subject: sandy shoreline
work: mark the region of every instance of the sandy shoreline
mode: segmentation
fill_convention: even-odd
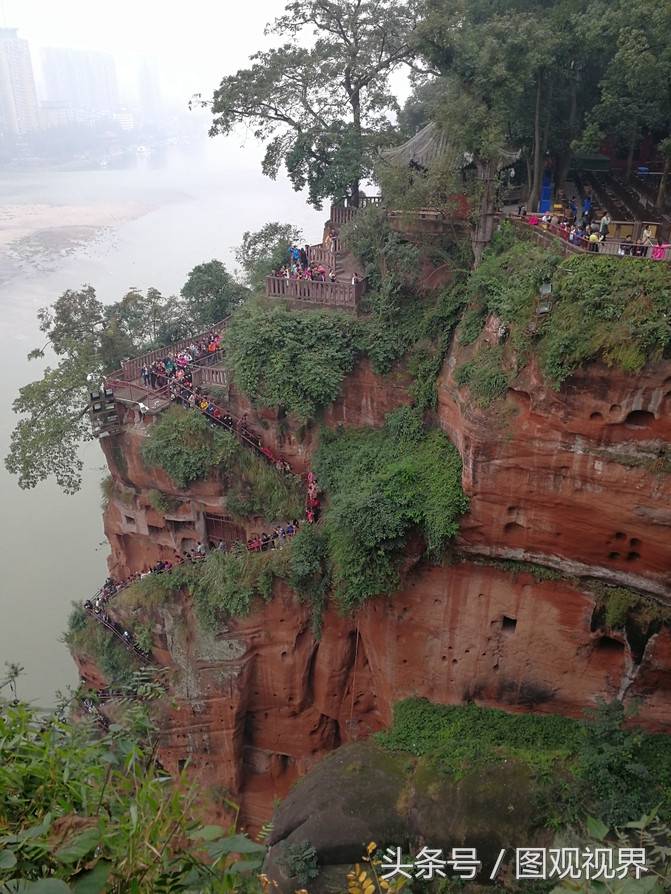
[[[0,206],[0,247],[6,248],[37,233],[45,233],[72,228],[100,228],[117,225],[142,216],[152,210],[152,205],[136,202],[121,202],[87,205],[12,204]]]

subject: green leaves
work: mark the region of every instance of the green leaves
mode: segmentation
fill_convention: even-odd
[[[458,529],[458,521],[469,505],[461,487],[461,461],[458,453],[443,433],[436,431],[424,432],[415,412],[406,407],[388,414],[384,430],[349,430],[335,435],[324,430],[314,465],[318,478],[329,494],[329,504],[324,516],[325,532],[337,595],[345,608],[352,608],[369,598],[392,591],[398,584],[398,567],[403,555],[403,544],[413,532],[421,533],[428,555],[438,557]]]
[[[107,889],[107,882],[113,870],[113,865],[109,862],[101,859],[93,868],[79,875],[74,882],[73,887],[74,894],[103,894]]]
[[[261,890],[254,874],[260,867],[266,849],[245,837],[222,827],[197,828],[193,823],[192,810],[195,794],[183,779],[175,786],[155,764],[151,743],[144,745],[120,725],[113,725],[111,733],[102,737],[87,724],[71,725],[21,703],[14,705],[0,704],[0,889],[8,894],[107,894],[132,891],[141,894],[226,891],[253,894]]]
[[[148,465],[165,469],[179,488],[185,488],[192,482],[205,477],[219,464],[230,462],[241,448],[232,434],[212,427],[201,413],[174,406],[161,415],[159,422],[151,427],[142,449],[143,458]]]
[[[12,851],[6,849],[4,850],[0,850],[0,872],[14,868],[17,863],[16,857]]]
[[[74,837],[56,850],[54,855],[56,859],[65,864],[77,863],[89,854],[99,844],[101,837],[101,830],[97,827],[93,827],[85,830]]]
[[[234,316],[225,338],[227,358],[232,367],[236,384],[258,404],[282,408],[304,422],[314,417],[319,409],[336,399],[344,377],[352,369],[356,355],[356,325],[351,319],[328,313],[314,312],[293,313],[276,307],[269,311],[249,306]]]
[[[293,225],[274,222],[268,222],[259,230],[254,232],[246,231],[243,235],[243,242],[236,251],[236,259],[242,266],[248,284],[254,291],[264,291],[265,277],[275,270],[288,262],[288,247],[292,244],[301,244],[303,239],[302,231]]]
[[[309,0],[303,4],[290,3],[270,31],[281,36],[279,45],[252,55],[249,66],[223,78],[212,100],[213,119],[210,134],[229,133],[241,122],[251,128],[255,136],[266,144],[263,172],[274,179],[283,163],[296,190],[308,187],[310,202],[318,208],[326,197],[341,199],[357,191],[359,182],[370,171],[379,136],[390,130],[388,112],[398,108],[388,85],[389,74],[412,55],[409,39],[415,21],[413,3],[397,3],[392,0],[361,0],[354,5],[342,1],[326,3]],[[307,49],[297,38],[304,25],[315,32],[316,38]]]
[[[221,261],[215,259],[198,265],[191,270],[181,292],[186,317],[191,321],[188,325],[193,327],[196,320],[201,329],[218,322],[227,316],[248,297],[248,290],[229,274]]]

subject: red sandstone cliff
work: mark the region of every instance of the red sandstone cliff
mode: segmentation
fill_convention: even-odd
[[[175,707],[165,708],[160,759],[172,770],[188,759],[218,798],[228,791],[243,804],[243,819],[255,826],[269,818],[273,802],[321,755],[346,741],[367,735],[390,722],[393,703],[407,696],[422,696],[445,704],[471,699],[485,705],[577,715],[600,698],[641,699],[640,719],[652,728],[666,728],[671,720],[671,637],[666,627],[634,655],[622,632],[593,629],[594,597],[577,581],[534,582],[533,576],[475,562],[475,554],[529,560],[570,572],[635,586],[663,600],[671,600],[670,476],[661,472],[660,453],[671,440],[671,363],[631,377],[594,365],[557,393],[545,387],[533,365],[519,377],[505,399],[489,411],[478,411],[453,381],[452,372],[463,357],[449,356],[439,382],[438,421],[460,450],[464,465],[463,484],[472,501],[458,544],[469,560],[442,567],[414,566],[400,592],[370,603],[355,618],[343,618],[331,607],[326,614],[320,642],[311,634],[309,612],[284,585],[277,585],[274,601],[216,631],[200,631],[187,594],[173,605],[154,610],[151,620],[159,659],[174,670]],[[122,435],[104,449],[118,489],[104,516],[112,549],[110,567],[123,576],[206,536],[213,517],[239,529],[239,522],[227,516],[224,491],[216,479],[194,485],[173,513],[161,514],[150,507],[148,489],[176,492],[163,472],[144,468],[140,454],[145,427],[129,410]],[[404,373],[381,380],[364,364],[347,381],[341,399],[326,413],[326,424],[379,425],[389,410],[408,400]],[[308,467],[316,432],[281,434],[274,413],[257,416],[257,430],[300,469]],[[238,413],[252,410],[233,390],[230,403]],[[87,679],[95,669],[81,667]]]

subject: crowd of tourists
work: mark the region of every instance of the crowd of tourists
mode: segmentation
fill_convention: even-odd
[[[612,221],[610,214],[606,211],[598,219],[595,214],[591,198],[588,194],[583,200],[581,211],[575,196],[571,197],[569,203],[560,210],[547,211],[541,215],[536,213],[528,214],[526,207],[522,204],[518,206],[518,216],[524,218],[530,226],[537,226],[550,231],[576,246],[593,253],[605,250],[604,246],[607,241],[617,244],[617,250],[608,254],[658,260],[664,260],[671,245],[656,237],[648,224],[644,226],[638,238],[635,242],[630,234],[619,240],[609,240],[609,234]]]
[[[301,248],[293,244],[288,247],[287,259],[284,264],[272,271],[273,276],[294,281],[303,280],[318,282],[336,282],[335,268],[327,269],[324,265],[311,262],[309,258],[309,245]]]
[[[172,382],[181,382],[188,383],[192,382],[191,365],[219,351],[221,343],[221,337],[219,333],[211,332],[178,353],[174,356],[167,355],[164,359],[143,365],[140,372],[143,384],[154,389],[161,388]]]
[[[197,410],[207,417],[208,421],[229,431],[258,452],[279,471],[291,474],[291,468],[288,462],[264,445],[256,433],[249,428],[247,414],[237,419],[217,405],[203,387],[194,386],[192,364],[203,355],[185,350],[174,356],[168,355],[150,366],[144,365],[141,369],[142,384],[149,389],[158,390],[167,389],[170,401],[189,409]],[[212,334],[207,341],[202,343],[206,356],[219,350],[220,336]],[[138,409],[142,417],[150,410],[143,401],[138,401]]]
[[[100,623],[116,635],[128,650],[134,652],[145,661],[151,661],[151,653],[138,644],[131,631],[110,616],[106,610],[106,606],[112,596],[119,592],[125,586],[117,586],[113,580],[109,579],[95,598],[84,601],[84,609]]]
[[[173,559],[161,560],[119,581],[109,576],[103,586],[93,597],[84,601],[84,610],[113,632],[130,649],[146,660],[151,660],[151,654],[138,645],[131,632],[110,616],[106,610],[110,600],[133,584],[151,575],[168,573],[178,567],[204,560],[210,551],[227,552],[264,552],[269,550],[282,549],[288,541],[298,533],[300,522],[295,518],[285,524],[278,525],[269,533],[253,534],[246,542],[238,541],[227,544],[224,540],[210,541],[209,547],[199,541],[193,549],[188,549],[174,554]],[[307,523],[314,523],[318,519],[320,508],[320,500],[316,477],[309,471],[308,476],[306,519]]]

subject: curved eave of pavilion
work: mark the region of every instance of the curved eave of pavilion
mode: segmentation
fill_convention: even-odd
[[[455,169],[467,167],[472,161],[472,156],[457,151],[450,141],[449,134],[438,126],[435,122],[431,122],[400,146],[387,149],[380,151],[380,157],[389,164],[400,167],[417,166],[427,169],[434,162],[439,159],[446,159]],[[520,152],[506,147],[500,147],[498,151],[499,161],[498,165],[500,169],[511,165],[518,159]]]

